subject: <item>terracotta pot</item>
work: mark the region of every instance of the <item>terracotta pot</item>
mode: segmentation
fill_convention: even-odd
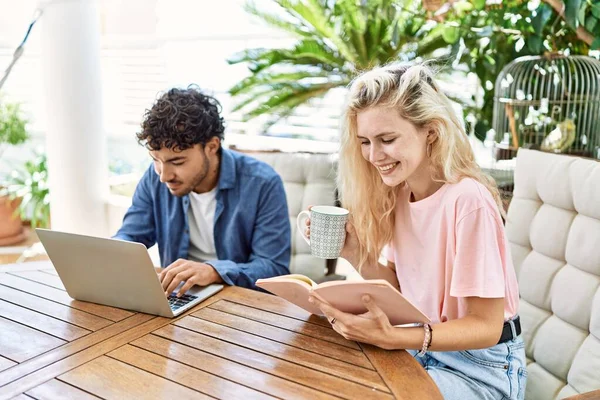
[[[422,0],[422,3],[424,10],[434,12],[440,9],[443,4],[447,2],[447,0]]]
[[[5,246],[14,244],[23,241],[26,237],[26,232],[24,231],[22,222],[18,215],[14,215],[21,201],[20,199],[9,200],[7,196],[2,196],[0,199],[0,246]]]

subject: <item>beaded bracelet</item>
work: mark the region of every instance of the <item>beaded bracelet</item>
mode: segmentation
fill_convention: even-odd
[[[430,324],[426,323],[424,325],[423,323],[424,331],[424,339],[423,343],[422,348],[417,354],[417,356],[422,357],[425,355],[428,350],[429,346],[431,345],[432,337],[432,330]]]

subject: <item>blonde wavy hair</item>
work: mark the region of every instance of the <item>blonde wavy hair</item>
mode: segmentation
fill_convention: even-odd
[[[341,142],[337,183],[342,205],[349,210],[359,240],[359,272],[362,265],[377,262],[384,246],[392,240],[396,200],[400,186],[392,188],[384,184],[376,168],[362,156],[360,142],[357,136],[357,114],[373,107],[384,107],[397,110],[400,116],[418,128],[426,127],[435,133],[435,139],[431,145],[430,160],[432,177],[436,182],[457,183],[463,178],[470,177],[481,183],[490,191],[496,202],[502,216],[505,215],[495,180],[482,173],[476,162],[466,133],[451,104],[434,79],[434,72],[425,64],[392,64],[368,71],[354,79],[350,86],[342,122]]]

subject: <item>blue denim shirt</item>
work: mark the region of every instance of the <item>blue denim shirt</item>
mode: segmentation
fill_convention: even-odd
[[[288,274],[291,251],[291,240],[290,223],[285,191],[280,176],[267,164],[242,154],[222,148],[214,224],[214,237],[217,259],[205,261],[214,267],[226,284],[256,289],[256,279]],[[115,238],[142,243],[147,247],[158,244],[162,267],[166,267],[179,258],[187,259],[190,240],[188,221],[189,196],[177,197],[171,194],[166,185],[162,183],[151,165],[138,184],[131,205]]]

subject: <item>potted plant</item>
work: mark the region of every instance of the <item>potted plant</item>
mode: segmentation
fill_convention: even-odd
[[[13,170],[11,174],[7,179],[7,183],[3,191],[11,199],[21,199],[18,206],[17,212],[21,220],[25,221],[29,221],[33,228],[39,227],[46,228],[50,227],[50,198],[47,180],[48,176],[47,167],[47,160],[44,154],[36,153],[35,157],[25,163],[24,168]]]
[[[18,145],[24,143],[28,138],[26,127],[27,121],[23,118],[18,104],[6,102],[0,98],[0,161],[4,152],[11,146]],[[6,193],[5,182],[0,178],[0,246],[13,244],[25,239],[25,234],[18,211],[20,203],[20,199],[10,196]]]

